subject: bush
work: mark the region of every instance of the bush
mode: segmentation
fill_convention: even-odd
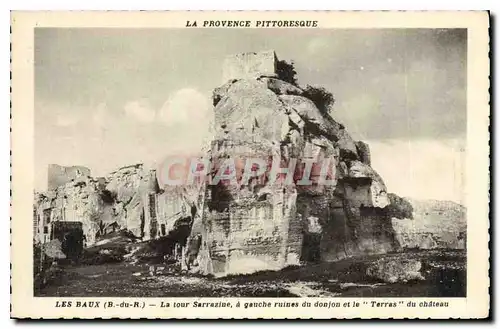
[[[322,113],[327,114],[329,113],[331,109],[335,102],[334,95],[322,87],[316,87],[307,85],[304,91],[304,96],[311,100]]]
[[[394,218],[403,219],[407,218],[408,219],[413,219],[413,207],[411,203],[405,198],[400,197],[393,193],[388,193],[390,203],[387,208],[390,216]]]
[[[279,79],[292,84],[296,86],[298,85],[298,82],[296,77],[297,73],[294,66],[294,62],[289,63],[284,60],[281,60],[277,62],[277,74]]]
[[[307,85],[304,91],[303,96],[311,100],[316,106],[323,114],[328,114],[331,110],[335,102],[333,94],[322,87],[318,87]],[[298,82],[296,77],[297,73],[294,66],[294,62],[292,61],[289,63],[284,60],[277,61],[277,74],[279,79],[292,84],[298,87]]]

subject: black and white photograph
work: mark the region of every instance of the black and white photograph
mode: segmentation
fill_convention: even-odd
[[[470,117],[470,101],[480,99],[471,94],[470,77],[472,32],[466,27],[441,27],[323,28],[315,16],[246,19],[242,12],[236,19],[200,14],[183,18],[183,27],[47,27],[37,25],[33,31],[33,107],[32,258],[32,297],[41,302],[52,297],[51,307],[91,305],[102,298],[94,307],[219,308],[241,308],[236,298],[254,298],[240,305],[242,309],[271,305],[276,308],[311,307],[327,313],[341,307],[381,307],[447,309],[451,312],[450,300],[470,298],[468,285],[477,283],[484,273],[472,280],[471,257],[487,262],[480,240],[470,236],[470,223],[486,235],[488,219],[475,216],[469,223],[471,200],[484,194],[471,192],[471,129],[481,128],[487,135],[482,102],[477,107],[477,120]],[[478,172],[482,170],[488,154],[482,153],[476,163]],[[474,143],[482,143],[480,133]]]
[[[35,294],[39,296],[268,296],[361,296],[464,297],[466,290],[466,210],[463,192],[463,176],[466,128],[466,66],[467,32],[463,29],[285,31],[186,30],[36,29],[35,34],[35,166],[36,191],[34,204]],[[319,183],[320,171],[330,158],[328,184]],[[272,182],[272,170],[284,180]]]

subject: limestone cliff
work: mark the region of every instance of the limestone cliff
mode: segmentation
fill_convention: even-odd
[[[86,244],[93,244],[99,231],[99,223],[109,214],[110,210],[109,205],[105,203],[101,195],[102,189],[98,180],[88,177],[84,179],[67,183],[44,193],[37,193],[35,196],[35,223],[36,241],[45,242],[51,239],[51,223],[59,221],[65,221],[69,222],[76,221],[82,223],[85,236]]]
[[[151,199],[154,199],[159,190],[154,171],[147,170],[140,164],[120,168],[106,177],[106,189],[112,197],[114,202],[114,213],[117,224],[121,227],[125,228],[138,237],[142,237],[151,235],[151,231],[149,227],[145,227],[150,221],[151,212],[146,209]]]
[[[95,244],[102,236],[117,230],[126,230],[139,239],[146,240],[164,237],[172,243],[182,246],[182,267],[190,271],[219,276],[280,269],[287,266],[320,261],[332,261],[358,255],[384,253],[409,248],[465,248],[466,225],[464,208],[448,202],[421,203],[389,194],[382,178],[371,166],[370,145],[353,139],[345,127],[320,108],[305,89],[280,77],[274,52],[238,54],[225,61],[223,85],[213,90],[214,119],[214,137],[202,156],[211,163],[209,179],[197,185],[173,186],[160,184],[159,173],[140,164],[120,168],[104,177],[92,178],[89,170],[82,167],[62,167],[53,165],[49,169],[49,191],[35,194],[33,223],[37,242],[46,242],[52,239],[52,223],[58,221],[81,222],[87,246]],[[211,184],[228,160],[235,164],[234,170],[240,182],[236,184],[228,179]],[[266,167],[260,176],[250,175],[254,168],[245,163],[250,159],[262,159],[264,163],[257,164],[257,170]],[[279,168],[290,168],[289,172],[273,172],[275,165]],[[306,168],[308,163],[327,164],[323,166]]]
[[[191,223],[191,209],[189,204],[183,197],[183,191],[172,190],[166,191],[159,189],[155,170],[146,169],[142,164],[138,164],[120,168],[105,177],[94,178],[86,177],[66,183],[42,193],[35,193],[34,210],[34,218],[35,240],[39,242],[45,242],[52,239],[52,223],[59,221],[74,222],[82,222],[86,246],[92,245],[102,236],[118,230],[127,230],[138,238],[146,240],[168,235],[172,231],[178,228],[180,220],[184,220],[184,226]]]
[[[300,162],[314,161],[318,163],[325,159],[334,159],[330,169],[330,185],[320,184],[314,178],[319,174],[313,170],[311,174],[312,184],[301,185],[296,181],[284,187],[272,183],[274,178],[269,174],[263,179],[255,179],[242,188],[234,184],[207,186],[202,214],[191,235],[197,242],[189,260],[201,273],[221,275],[282,268],[289,265],[297,265],[305,261],[334,260],[360,254],[389,252],[398,248],[386,206],[389,202],[385,185],[381,178],[370,166],[369,148],[367,144],[354,141],[343,126],[317,108],[313,101],[304,96],[304,90],[277,77],[276,73],[268,70],[276,64],[262,64],[265,60],[276,61],[276,56],[261,56],[257,53],[234,57],[229,63],[244,59],[237,66],[238,76],[214,90],[215,135],[210,152],[211,162],[220,163],[229,158],[262,158],[280,162],[284,168],[294,159]],[[233,72],[230,68],[224,72]]]

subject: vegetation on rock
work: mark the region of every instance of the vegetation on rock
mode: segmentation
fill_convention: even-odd
[[[328,114],[331,110],[335,102],[335,99],[332,93],[322,87],[307,85],[304,89],[304,96],[311,100],[321,112],[323,114]],[[278,78],[293,85],[298,86],[297,74],[293,60],[289,63],[284,60],[279,60],[277,63],[277,72]]]
[[[393,193],[388,193],[389,201],[390,199],[390,204],[388,208],[389,215],[394,218],[402,219],[406,218],[409,219],[413,219],[413,207],[411,203],[406,199],[399,196]]]
[[[279,60],[277,63],[277,68],[276,66],[278,78],[284,81],[292,84],[298,86],[297,73],[294,66],[294,62],[289,63],[284,60]]]
[[[323,114],[328,114],[331,110],[335,102],[335,99],[332,93],[328,91],[322,87],[318,87],[307,85],[304,91],[304,96],[310,99]]]

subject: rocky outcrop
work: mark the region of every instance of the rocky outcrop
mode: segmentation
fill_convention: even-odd
[[[418,200],[408,199],[407,201],[413,206],[412,218],[404,217],[402,219],[392,218],[392,224],[396,233],[396,239],[403,248],[434,249],[440,248],[455,249],[466,249],[467,224],[465,207],[451,201],[425,200]]]
[[[44,193],[35,194],[36,232],[37,240],[41,242],[46,242],[52,239],[52,224],[59,221],[72,222],[81,222],[83,227],[86,243],[93,244],[99,231],[99,223],[107,212],[107,205],[101,197],[101,188],[98,181],[90,177],[86,177],[82,180],[67,183]]]
[[[72,181],[45,192],[36,194],[34,204],[34,225],[36,241],[43,243],[54,239],[54,223],[61,222],[77,222],[82,223],[86,246],[90,246],[96,243],[100,237],[121,230],[126,230],[139,239],[147,240],[169,235],[173,231],[190,224],[192,220],[191,205],[185,200],[183,191],[173,190],[165,191],[159,189],[155,170],[146,169],[142,164],[138,164],[121,168],[104,177],[97,178],[87,177],[82,178],[77,181]]]
[[[113,201],[113,215],[108,220],[106,225],[116,222],[121,227],[125,228],[131,232],[136,236],[149,238],[152,234],[154,237],[156,232],[152,232],[151,221],[157,220],[154,218],[156,212],[154,204],[150,206],[154,208],[153,212],[149,210],[150,204],[154,202],[155,196],[159,190],[155,174],[155,172],[145,169],[143,165],[140,164],[121,168],[106,177],[107,183],[105,189],[111,194]],[[152,217],[151,213],[154,213]]]
[[[50,164],[48,168],[48,190],[54,189],[69,182],[74,182],[83,181],[91,176],[91,172],[88,168],[81,166],[72,166],[68,167],[62,166],[55,164]]]
[[[276,178],[272,170],[242,186],[229,181],[206,187],[201,217],[194,224],[190,237],[186,259],[187,267],[205,274],[224,275],[277,269],[310,261],[334,260],[360,254],[388,252],[398,248],[386,208],[389,202],[385,185],[380,177],[370,166],[368,146],[354,141],[343,126],[317,108],[313,101],[305,97],[301,88],[281,80],[267,69],[264,77],[258,64],[253,72],[249,65],[244,73],[232,77],[226,76],[225,84],[214,91],[215,134],[209,154],[212,163],[224,164],[226,159],[243,158],[260,158],[287,168],[294,159],[301,165],[291,175],[290,184],[275,184]],[[304,166],[306,162],[323,163],[326,159],[330,160],[328,184],[320,182],[320,168],[312,168],[309,182],[304,184]],[[245,171],[240,169],[238,177],[245,177]],[[212,175],[220,168],[215,166]]]

